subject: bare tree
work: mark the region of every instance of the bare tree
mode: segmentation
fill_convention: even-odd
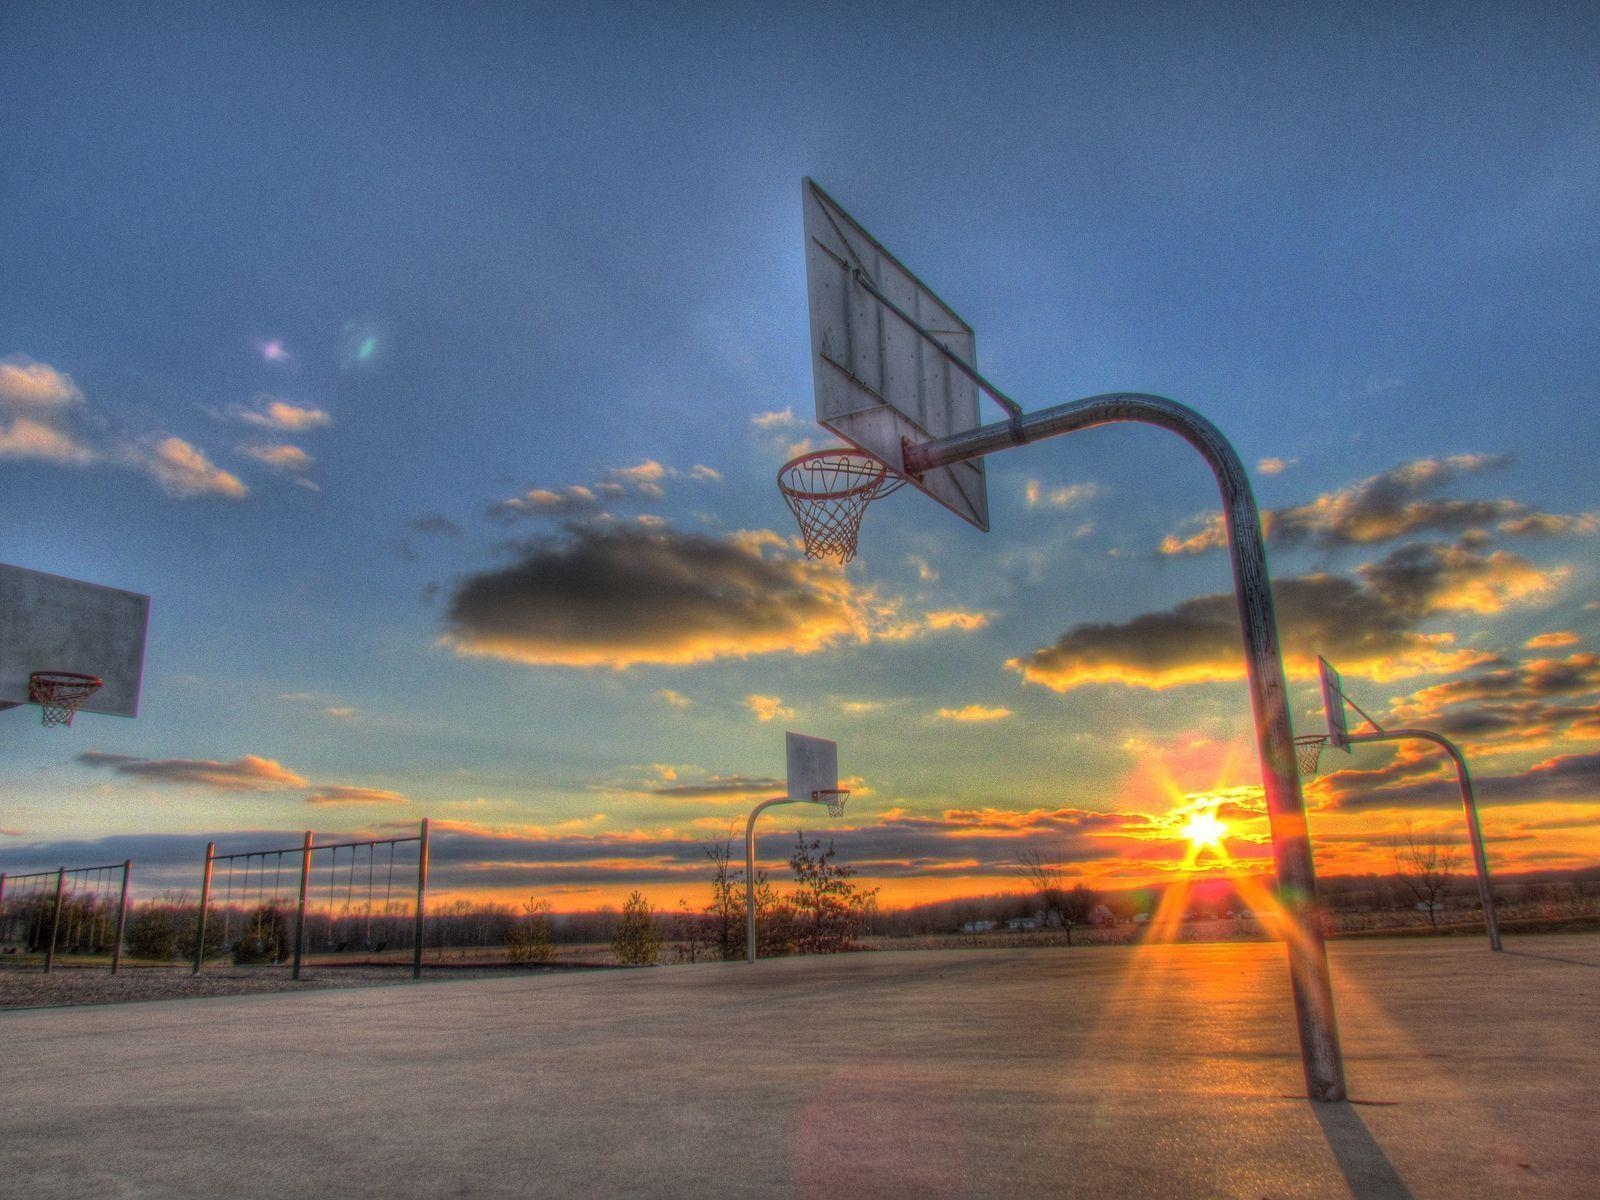
[[[1438,916],[1457,876],[1460,852],[1457,845],[1441,843],[1437,838],[1420,838],[1411,823],[1407,822],[1404,837],[1393,840],[1393,852],[1396,872],[1400,880],[1416,899],[1419,907],[1425,907],[1434,933],[1438,933]]]
[[[1057,925],[1066,932],[1068,945],[1072,945],[1072,929],[1089,921],[1098,898],[1097,894],[1080,882],[1069,890],[1065,885],[1066,869],[1060,851],[1051,853],[1036,847],[1026,847],[1016,851],[1011,870],[1038,893],[1046,926]]]

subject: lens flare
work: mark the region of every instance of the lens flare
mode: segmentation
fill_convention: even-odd
[[[361,315],[346,321],[341,329],[339,347],[339,360],[342,371],[371,369],[385,356],[388,341],[386,328],[379,319],[370,315]]]
[[[1222,840],[1227,835],[1227,826],[1212,812],[1196,812],[1181,832],[1197,850],[1203,848],[1220,849]]]

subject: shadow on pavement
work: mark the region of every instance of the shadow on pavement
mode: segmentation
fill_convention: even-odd
[[[1350,1103],[1312,1103],[1311,1108],[1355,1200],[1413,1200],[1412,1194],[1362,1120]]]

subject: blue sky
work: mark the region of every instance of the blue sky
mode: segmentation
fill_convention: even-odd
[[[827,440],[812,424],[798,182],[811,174],[975,326],[982,369],[1031,409],[1107,390],[1151,390],[1197,406],[1234,438],[1266,509],[1303,509],[1269,545],[1278,578],[1341,579],[1390,636],[1360,649],[1325,583],[1302,586],[1303,635],[1370,661],[1345,674],[1373,702],[1463,722],[1496,683],[1448,706],[1416,695],[1559,659],[1578,682],[1501,687],[1528,704],[1477,746],[1520,814],[1492,827],[1527,865],[1593,861],[1595,608],[1597,191],[1600,168],[1600,23],[1588,6],[1016,6],[617,5],[9,7],[0,18],[6,127],[0,164],[0,355],[12,370],[0,471],[10,516],[2,560],[153,595],[143,710],[136,722],[86,716],[63,737],[10,712],[0,862],[55,863],[62,838],[244,838],[275,831],[375,829],[429,815],[452,826],[462,864],[475,837],[504,844],[536,891],[556,858],[590,863],[560,886],[606,898],[619,847],[712,837],[758,790],[687,798],[671,788],[780,774],[784,726],[836,738],[859,793],[840,837],[896,895],[987,889],[1020,837],[1059,847],[1099,880],[1139,879],[1173,856],[1165,808],[1254,786],[1243,685],[1215,664],[1129,659],[1124,624],[1228,589],[1224,555],[1161,551],[1203,528],[1215,491],[1192,452],[1156,430],[1097,430],[990,460],[992,534],[972,531],[907,491],[869,512],[859,561],[844,572],[799,566],[772,476],[791,448]],[[1446,805],[1393,792],[1430,765],[1371,751],[1382,778],[1326,783],[1324,827],[1378,839],[1413,815],[1450,829]],[[547,623],[513,658],[480,655],[485,632],[451,617],[463,589],[523,564]],[[626,568],[652,555],[703,584],[671,602]],[[603,560],[612,608],[572,601],[575,577]],[[1071,630],[1068,674],[1022,669]],[[685,856],[663,849],[652,895],[670,898]],[[1124,840],[1081,832],[1104,812],[1123,814]],[[127,773],[87,752],[173,765]],[[1532,811],[1588,839],[1524,828]],[[551,629],[586,621],[581,654]],[[56,398],[25,412],[22,380]],[[1330,841],[1318,861],[1360,866]],[[1315,727],[1303,679],[1296,721]]]

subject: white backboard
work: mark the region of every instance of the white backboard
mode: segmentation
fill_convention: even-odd
[[[150,601],[148,596],[0,563],[0,708],[29,703],[29,675],[39,671],[60,671],[99,676],[104,686],[82,704],[80,711],[132,717],[137,715]]]
[[[838,789],[837,742],[787,731],[786,736],[787,786],[788,797],[793,800],[810,802],[814,800],[814,792]]]
[[[1348,737],[1347,717],[1341,679],[1338,672],[1324,659],[1319,656],[1319,676],[1330,744],[1351,753]]]
[[[914,445],[975,428],[980,424],[978,385],[857,282],[853,273],[859,269],[883,294],[972,368],[976,368],[975,332],[809,178],[802,184],[816,419],[847,442],[874,456],[899,474],[903,464],[902,437]],[[988,530],[986,482],[981,458],[928,472],[911,483],[980,529]]]

